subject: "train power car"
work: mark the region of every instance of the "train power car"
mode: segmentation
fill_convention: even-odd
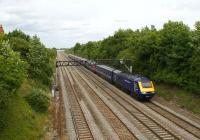
[[[132,95],[130,96],[135,96],[139,99],[149,100],[150,99],[155,95],[155,90],[152,81],[151,81],[146,77],[145,77],[138,75],[133,75],[124,73],[120,71],[104,65],[97,65],[96,68],[96,73],[102,76],[107,80],[110,81],[115,84],[119,86],[127,91]]]
[[[155,91],[154,86],[152,81],[151,81],[146,77],[138,75],[133,75],[125,73],[122,72],[122,71],[109,67],[105,65],[97,65],[92,61],[79,57],[73,55],[69,55],[70,59],[77,61],[84,66],[90,70],[91,70],[105,79],[115,84],[129,92],[131,96],[136,96],[138,100],[139,99],[143,99],[147,100],[151,99],[155,94]]]
[[[150,99],[155,95],[155,90],[152,81],[151,81],[146,77],[141,76],[137,75],[132,75],[124,73],[116,73],[118,74],[113,74],[115,78],[113,79],[116,84],[121,86],[122,88],[127,90],[131,95],[131,96],[135,96],[134,95],[139,99],[145,99],[149,100]]]

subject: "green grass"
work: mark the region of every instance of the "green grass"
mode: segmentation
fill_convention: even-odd
[[[31,88],[27,81],[26,81],[14,96],[12,96],[9,102],[8,107],[4,113],[6,116],[6,126],[4,130],[0,132],[0,140],[37,140],[41,138],[43,136],[44,132],[44,126],[48,124],[48,113],[38,113],[32,110],[32,109],[26,101],[24,97],[24,95],[28,93]]]
[[[175,87],[167,85],[161,84],[157,84],[156,87],[157,94],[165,99],[165,100],[170,101],[171,101],[182,108],[183,108],[192,112],[198,115],[200,115],[200,95],[196,93],[192,93],[182,89]]]

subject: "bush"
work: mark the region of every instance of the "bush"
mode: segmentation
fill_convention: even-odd
[[[26,63],[20,59],[20,55],[12,50],[7,42],[0,42],[0,108],[2,108],[2,104],[4,104],[8,102],[7,99],[8,101],[9,96],[11,96],[20,86],[26,76]]]
[[[5,109],[0,108],[0,119],[1,117],[0,122],[0,131],[1,131],[5,128],[6,124],[6,120]]]
[[[46,95],[44,91],[39,89],[33,89],[30,94],[27,95],[26,98],[27,101],[34,110],[38,112],[46,112],[48,109],[48,107],[50,103],[50,98]]]

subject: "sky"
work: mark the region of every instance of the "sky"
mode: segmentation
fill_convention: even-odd
[[[200,20],[200,0],[0,0],[0,24],[4,25],[3,26],[6,33],[15,29],[19,29],[28,34],[33,35],[37,35],[46,46],[50,48],[54,47],[59,48],[69,48],[74,46],[76,42],[85,43],[89,41],[95,41],[104,39],[119,29],[127,29],[129,28],[135,30],[147,26],[155,25],[156,28],[160,29],[168,20],[177,21],[182,21],[193,29],[195,21]]]

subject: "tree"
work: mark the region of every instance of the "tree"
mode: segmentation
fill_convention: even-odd
[[[80,43],[76,43],[74,47],[73,48],[73,52],[75,55],[80,48],[81,48],[81,44]]]
[[[9,46],[10,45],[6,42],[2,42],[1,44],[0,42],[0,92],[0,106],[3,104],[5,104],[9,96],[12,95],[21,84],[23,80],[26,76],[26,63],[20,59],[20,57],[19,53],[14,52]]]
[[[15,30],[11,32],[10,32],[5,36],[9,39],[12,39],[10,38],[15,37],[23,39],[27,41],[30,41],[31,37],[28,35],[27,35],[20,30]]]
[[[190,67],[188,76],[189,74],[190,77],[190,88],[191,88],[196,91],[199,92],[200,92],[199,88],[200,86],[200,21],[197,21],[195,24],[195,29],[192,33],[192,37],[193,45],[194,50],[192,56],[189,61],[190,63]]]
[[[21,58],[25,61],[27,60],[27,56],[29,52],[30,47],[29,46],[29,42],[21,38],[17,37],[12,37],[11,39],[10,37],[9,43],[11,44],[11,48],[15,51],[20,53]]]
[[[37,37],[35,35],[31,41],[31,45],[30,47],[27,61],[29,65],[28,70],[29,77],[36,80],[40,81],[44,84],[46,85],[50,85],[51,83],[51,75],[53,74],[52,67],[51,67],[49,54],[47,50]]]

